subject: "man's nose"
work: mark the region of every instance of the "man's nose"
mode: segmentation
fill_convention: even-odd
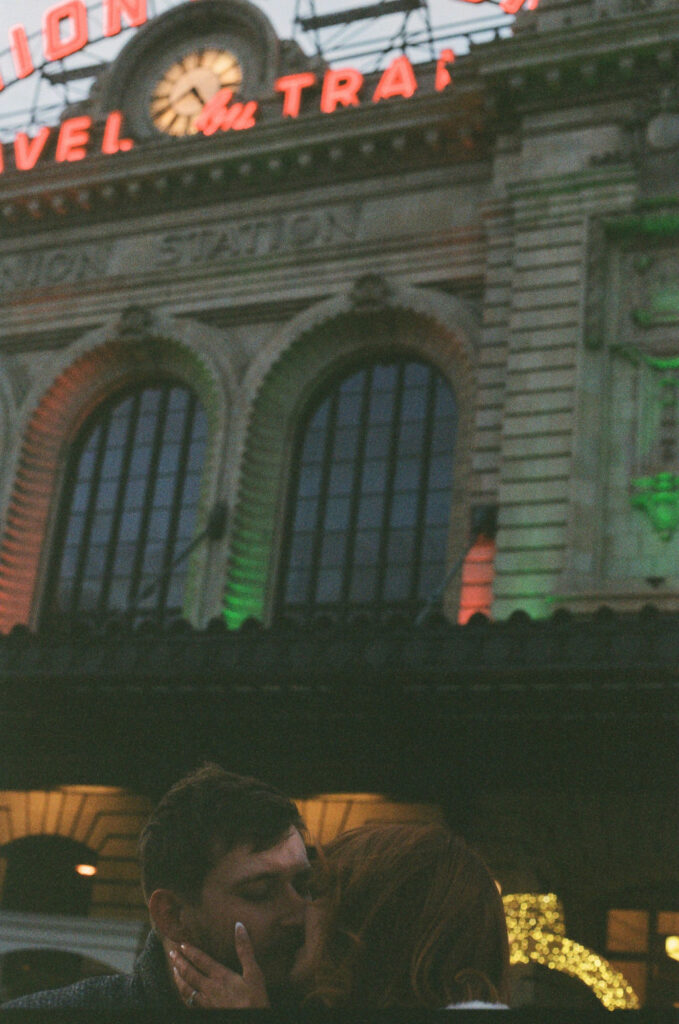
[[[287,885],[284,894],[283,919],[284,923],[297,926],[304,925],[308,900],[302,895],[298,891],[293,885]]]

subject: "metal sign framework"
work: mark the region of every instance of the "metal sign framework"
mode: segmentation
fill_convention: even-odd
[[[381,0],[328,14],[318,13],[316,0],[295,0],[295,11],[290,36],[308,53],[314,53],[331,67],[348,62],[366,72],[378,70],[396,53],[405,53],[415,64],[434,59],[437,48],[451,45],[459,55],[468,51],[470,45],[510,34],[514,18],[499,8],[500,0],[471,0],[487,10],[482,13],[476,10],[470,20],[460,20],[460,14],[471,6],[469,0],[449,0],[454,20],[447,24],[433,26],[427,0]],[[0,70],[5,84],[0,94],[0,142],[11,140],[18,131],[30,134],[41,126],[58,124],[65,109],[86,100],[97,75],[115,56],[135,29],[124,25],[120,34],[112,38],[104,36],[100,0],[86,0],[89,29],[88,43],[76,52],[63,60],[36,62],[34,74],[24,80],[12,75],[12,56],[10,46],[0,52]],[[187,0],[147,0],[149,20]],[[41,30],[27,36],[28,47],[35,56],[41,51]]]

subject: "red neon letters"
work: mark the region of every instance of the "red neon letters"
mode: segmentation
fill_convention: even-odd
[[[49,9],[44,14],[42,27],[44,56],[47,61],[56,61],[72,54],[83,48],[87,44],[88,36],[87,10],[83,0],[68,0],[68,2]],[[64,26],[68,28],[64,39]]]
[[[42,21],[43,61],[55,61],[71,55],[82,49],[90,41],[86,0],[63,0],[45,10]],[[139,27],[147,21],[147,0],[103,0],[102,5],[104,36],[113,36],[120,33],[123,27],[123,19],[126,26]],[[26,29],[21,23],[12,27],[9,32],[10,50],[17,78],[22,79],[33,73],[36,61],[30,51]],[[0,78],[0,90],[5,86]]]
[[[455,53],[450,49],[444,49],[438,57],[436,68],[435,83],[435,88],[436,92],[443,91],[448,85],[452,84],[452,76],[447,66],[453,64],[455,60]]]
[[[131,27],[137,27],[145,23],[147,19],[147,11],[146,0],[110,0],[104,3],[104,35],[108,37],[119,34],[122,30],[121,17],[122,13],[126,15],[127,24]]]
[[[274,84],[275,90],[284,94],[282,115],[295,118],[299,115],[303,90],[312,86],[316,83],[316,75],[312,72],[303,72],[280,77]]]
[[[375,103],[385,99],[400,96],[408,98],[414,94],[417,89],[417,83],[411,63],[406,56],[399,56],[385,70],[371,99]]]
[[[196,121],[196,129],[209,137],[218,132],[246,130],[255,126],[259,108],[257,101],[233,102],[234,92],[224,87],[207,102]],[[364,83],[364,76],[356,68],[328,69],[319,88],[321,113],[332,113],[340,107],[354,107],[361,103],[360,93]],[[54,156],[55,162],[75,162],[86,158],[91,143],[92,119],[84,115],[64,120],[58,128]],[[414,69],[407,56],[401,55],[393,60],[383,72],[370,101],[375,104],[395,97],[409,98],[418,90],[418,84]],[[299,117],[304,90],[317,86],[316,75],[310,71],[278,78],[274,87],[283,97],[281,114],[285,117]],[[22,132],[14,138],[15,165],[17,170],[23,171],[32,169],[45,151],[53,130],[44,126],[33,138]],[[108,114],[101,143],[101,152],[107,155],[128,151],[134,146],[131,139],[122,137],[123,117],[121,112],[115,111]],[[451,85],[452,77],[448,69],[455,61],[453,50],[446,49],[441,52],[436,65],[434,88],[439,92]],[[75,19],[79,18],[78,9],[83,0],[69,0],[69,5],[61,4],[58,9],[62,16],[67,5]],[[3,154],[0,146],[0,173],[4,171]],[[131,11],[132,0],[128,0],[127,11]]]
[[[234,93],[229,88],[223,88],[206,103],[195,122],[196,129],[207,136],[213,135],[218,131],[241,130],[253,127],[258,109],[258,104],[254,101],[250,101],[244,104],[239,102],[229,106]]]
[[[500,0],[499,7],[507,13],[515,13],[525,5],[525,10],[535,10],[538,6],[539,0]],[[484,0],[463,0],[463,2],[472,3],[480,3]]]
[[[91,139],[92,119],[85,115],[63,120],[58,130],[54,158],[56,162],[75,162],[83,159],[87,156]],[[15,169],[22,171],[30,170],[35,166],[45,150],[53,130],[44,125],[33,138],[22,132],[18,133],[14,140]],[[133,140],[126,138],[121,138],[122,114],[116,111],[109,114],[105,125],[101,147],[101,152],[107,155],[128,151],[133,147]],[[0,146],[0,173],[4,172],[4,154]]]
[[[321,95],[320,108],[323,113],[333,113],[338,105],[345,106],[355,106],[359,105],[358,93],[363,85],[363,75],[357,70],[350,68],[343,69],[329,70],[325,73]]]
[[[28,40],[25,29],[22,25],[16,25],[11,28],[9,33],[11,53],[18,79],[22,79],[32,74],[35,69],[29,47]]]

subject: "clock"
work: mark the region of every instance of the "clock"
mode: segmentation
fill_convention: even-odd
[[[286,69],[280,60],[281,50],[277,36],[266,15],[249,0],[187,0],[146,23],[122,49],[98,82],[95,97],[102,114],[119,109],[124,115],[127,134],[135,140],[186,139],[196,134],[195,121],[207,102],[225,87],[246,100],[272,95],[275,81]]]
[[[149,108],[152,121],[157,130],[173,136],[184,136],[196,133],[195,122],[205,103],[221,89],[227,87],[237,93],[243,81],[243,71],[237,56],[226,49],[207,47],[193,50],[169,65],[153,87],[150,95]]]

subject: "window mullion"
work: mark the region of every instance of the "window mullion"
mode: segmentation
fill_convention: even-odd
[[[377,573],[375,593],[375,607],[378,612],[382,606],[387,564],[387,557],[390,527],[394,495],[394,485],[397,465],[404,384],[405,368],[405,361],[401,359],[397,365],[397,376],[394,394],[389,445],[387,460],[384,500],[377,561]]]
[[[107,611],[108,602],[120,531],[124,510],[125,495],[129,479],[130,466],[134,447],[135,434],[138,423],[141,397],[139,393],[132,395],[132,403],[128,419],[127,430],[123,451],[123,455],[114,507],[113,520],[102,578],[102,587],[99,599],[99,609],[100,613]]]
[[[84,573],[89,551],[97,500],[101,481],[102,468],[106,452],[106,447],[110,422],[110,411],[100,422],[100,434],[95,458],[83,528],[83,534],[81,538],[69,605],[69,614],[73,615],[78,612],[80,603]]]
[[[331,471],[339,402],[339,393],[337,389],[331,396],[327,420],[323,452],[316,519],[314,526],[307,592],[307,608],[309,612],[314,608],[324,531],[323,527],[327,508]]]
[[[128,606],[133,616],[137,615],[137,606],[138,594],[143,572],[144,559],[146,550],[149,523],[153,509],[153,501],[157,480],[158,470],[169,399],[169,385],[164,385],[161,391],[146,485],[142,508],[142,514],[133,563],[133,568],[128,593]]]
[[[344,568],[341,590],[341,615],[345,617],[349,604],[349,596],[353,577],[355,550],[361,494],[361,486],[364,469],[373,375],[373,366],[364,369],[363,389],[359,414],[358,435],[351,489]]]
[[[426,510],[428,495],[428,484],[431,460],[436,402],[437,380],[435,371],[429,367],[426,411],[419,472],[418,489],[415,523],[415,529],[409,586],[409,596],[411,600],[417,600],[422,568],[422,551],[424,538],[426,531]]]
[[[195,396],[190,393],[185,414],[185,421],[180,446],[180,450],[177,471],[172,499],[168,529],[163,556],[158,593],[157,612],[160,619],[166,611],[167,596],[171,581],[171,567],[174,555],[187,468],[197,403]]]

